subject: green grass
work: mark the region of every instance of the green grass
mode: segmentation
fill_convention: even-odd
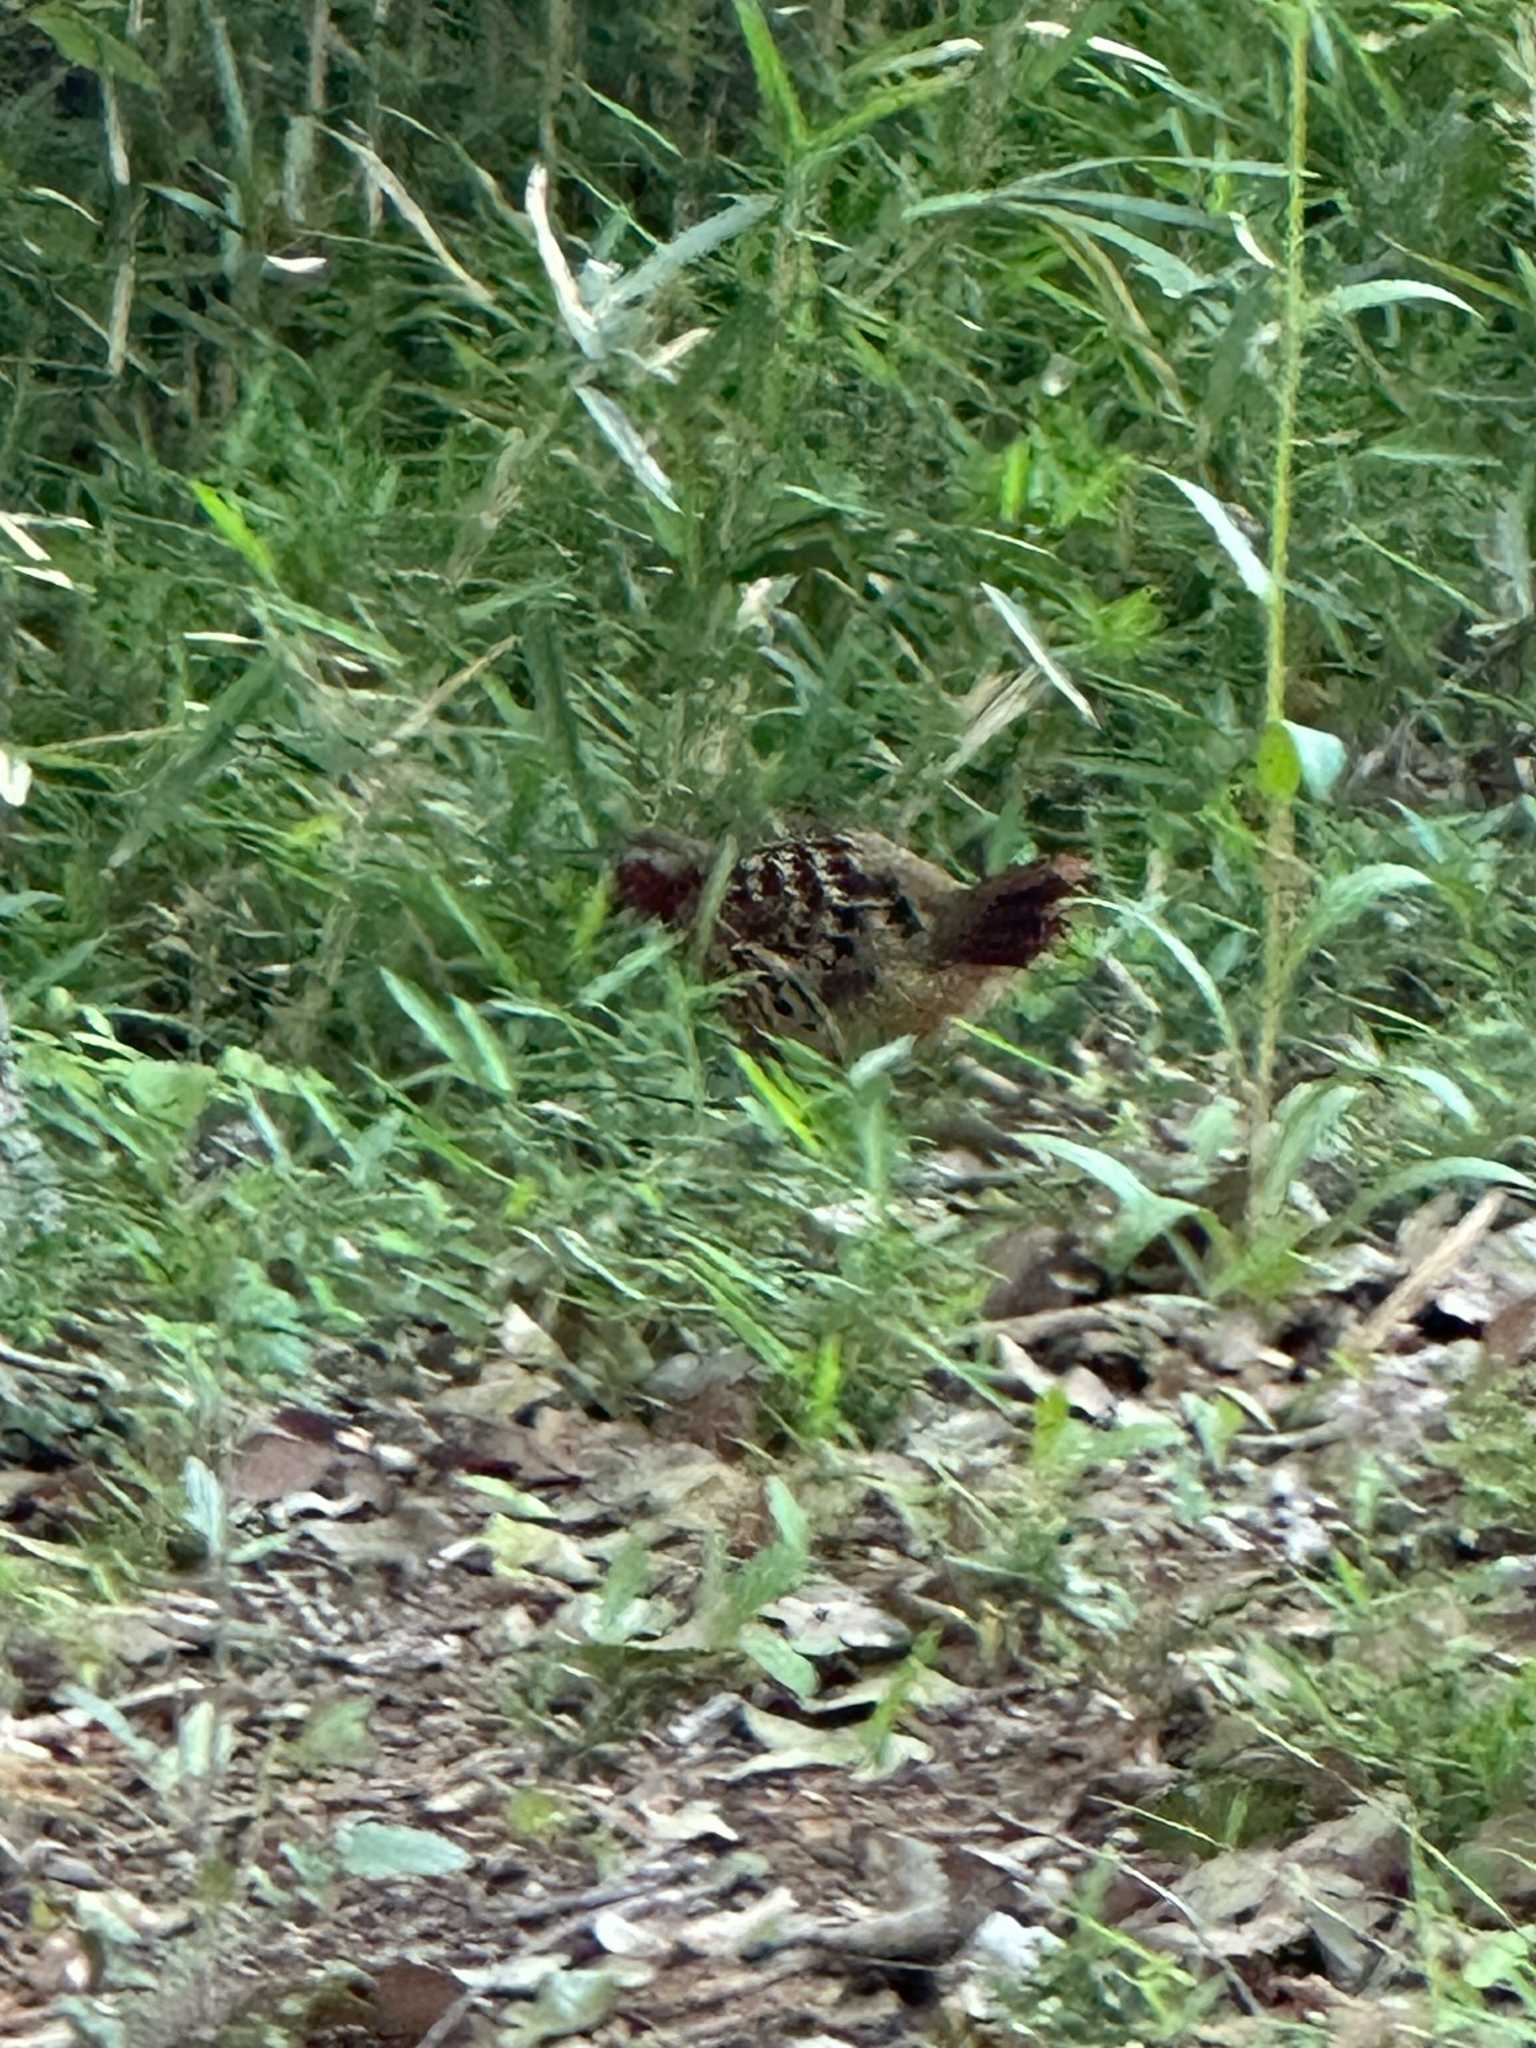
[[[980,1228],[1067,1213],[1121,1277],[1170,1260],[1183,1285],[1228,1299],[1305,1291],[1313,1253],[1392,1225],[1431,1188],[1532,1187],[1535,811],[1517,770],[1536,714],[1531,584],[1536,266],[1530,257],[1532,32],[1506,1],[1090,7],[1050,38],[1002,0],[778,10],[714,0],[515,10],[487,0],[376,11],[321,49],[292,8],[169,7],[144,21],[116,3],[6,15],[0,409],[0,673],[7,814],[4,983],[32,1117],[62,1206],[8,1246],[0,1305],[7,1340],[55,1369],[6,1368],[0,1416],[18,1441],[103,1454],[116,1488],[71,1556],[22,1554],[13,1598],[42,1616],[148,1573],[185,1538],[184,1459],[216,1457],[244,1398],[312,1388],[319,1351],[441,1322],[477,1341],[509,1297],[559,1337],[577,1396],[604,1413],[644,1413],[656,1365],[681,1351],[747,1353],[759,1455],[887,1441],[976,1308]],[[946,1084],[919,1062],[753,1064],[732,1047],[685,948],[613,911],[604,880],[612,848],[640,822],[750,837],[796,819],[859,818],[973,873],[1035,851],[1087,850],[1102,883],[1076,934],[971,1043],[1028,1090],[1029,1168],[963,1213],[932,1193],[928,1107]],[[1412,1799],[1433,1848],[1525,1764],[1523,1677],[1493,1697],[1454,1658],[1383,1694],[1357,1641],[1331,1667],[1287,1666],[1286,1710]],[[977,1587],[1019,1583],[1115,1617],[1118,1597],[1062,1560],[1074,1476],[1111,1452],[1043,1413],[1015,1516],[990,1504],[953,1546]],[[1118,2040],[1195,2024],[1179,1974],[1093,1943],[1072,1996]],[[1466,1409],[1455,1459],[1480,1516],[1528,1521],[1516,1420]]]

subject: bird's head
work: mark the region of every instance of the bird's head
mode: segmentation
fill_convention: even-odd
[[[637,835],[628,843],[615,868],[614,887],[617,900],[625,907],[675,926],[685,925],[694,913],[712,862],[707,847],[657,827]]]

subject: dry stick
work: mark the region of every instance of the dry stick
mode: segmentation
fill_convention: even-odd
[[[109,1384],[108,1374],[104,1370],[76,1359],[63,1361],[49,1360],[15,1347],[0,1338],[0,1364],[10,1365],[29,1372],[61,1379],[81,1379],[104,1385]]]
[[[503,655],[520,644],[521,633],[511,633],[443,681],[426,699],[401,721],[386,739],[376,743],[373,752],[377,755],[393,754],[407,740],[415,737],[456,693],[474,681]]]
[[[1396,1330],[1416,1313],[1494,1223],[1507,1197],[1507,1191],[1501,1188],[1490,1189],[1356,1329],[1339,1348],[1346,1356],[1364,1363],[1385,1345]]]

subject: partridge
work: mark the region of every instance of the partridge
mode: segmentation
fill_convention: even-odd
[[[735,983],[727,1014],[746,1037],[797,1039],[836,1059],[905,1034],[930,1040],[952,1019],[976,1015],[998,999],[1015,975],[1055,941],[1066,925],[1071,898],[1091,881],[1091,865],[1080,855],[1062,854],[1011,867],[979,884],[967,884],[874,831],[847,830],[780,839],[742,855],[725,875],[705,952],[706,971]],[[628,908],[679,929],[693,925],[702,909],[715,859],[707,846],[651,832],[631,843],[615,870],[616,898]]]

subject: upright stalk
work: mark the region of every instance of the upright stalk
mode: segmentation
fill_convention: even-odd
[[[1294,458],[1306,318],[1304,259],[1308,59],[1310,16],[1309,0],[1295,0],[1289,9],[1288,60],[1289,104],[1287,232],[1284,263],[1277,421],[1271,509],[1264,733],[1275,730],[1286,715],[1287,596],[1286,587],[1292,510]],[[1250,1090],[1249,1226],[1259,1225],[1266,1205],[1266,1174],[1271,1145],[1278,1042],[1289,977],[1288,952],[1296,898],[1294,778],[1267,792],[1263,892],[1263,965],[1260,1018]]]

